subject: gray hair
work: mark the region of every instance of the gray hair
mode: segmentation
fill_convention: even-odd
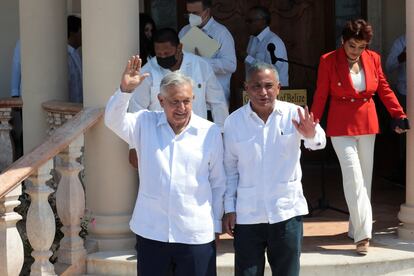
[[[269,70],[274,73],[276,81],[279,82],[279,76],[278,72],[274,66],[270,64],[262,62],[256,62],[258,63],[254,63],[248,70],[246,76],[246,81],[249,82],[254,73],[258,72],[259,71]]]
[[[191,78],[185,75],[178,71],[173,71],[175,72],[170,72],[165,75],[161,81],[160,86],[160,94],[164,96],[166,96],[167,92],[167,88],[171,86],[177,86],[188,85],[191,87],[193,86],[193,82]]]

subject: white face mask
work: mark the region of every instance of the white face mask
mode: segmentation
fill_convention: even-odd
[[[201,16],[200,16],[190,13],[189,18],[189,22],[190,26],[197,26],[201,25],[202,21],[202,20]]]

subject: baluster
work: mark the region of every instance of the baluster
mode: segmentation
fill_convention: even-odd
[[[53,165],[52,158],[43,165],[32,175],[28,178],[29,182],[26,186],[26,192],[31,196],[31,203],[27,215],[26,228],[29,241],[33,248],[32,256],[33,256],[35,260],[31,267],[31,275],[55,275],[54,268],[48,259],[53,255],[50,249],[54,239],[55,233],[55,220],[53,212],[48,202],[48,195],[54,191],[46,185],[46,181],[51,178],[50,172]]]
[[[9,122],[11,118],[11,114],[12,108],[10,107],[6,107],[4,108],[0,108],[0,172],[13,163],[13,150],[10,132],[13,129]]]
[[[20,201],[18,199],[22,192],[21,185],[20,185],[4,197],[0,199],[0,271],[0,275],[19,275],[23,265],[24,259],[24,252],[22,240],[16,227],[16,223],[23,218],[19,214],[13,211],[16,206],[20,205]]]
[[[85,266],[86,252],[82,239],[79,235],[80,229],[81,217],[83,217],[85,208],[85,196],[83,187],[78,176],[83,167],[77,160],[82,154],[81,149],[84,143],[84,136],[80,135],[77,139],[68,146],[65,150],[58,154],[60,162],[56,162],[56,169],[59,173],[61,177],[58,186],[56,194],[56,203],[57,211],[63,225],[62,230],[64,236],[60,243],[60,247],[58,251],[58,260],[57,271],[64,270],[70,267],[70,272],[80,274],[85,272]]]

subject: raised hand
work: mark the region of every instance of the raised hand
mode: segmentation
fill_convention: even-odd
[[[305,106],[304,113],[304,115],[301,109],[302,108],[298,108],[299,120],[299,122],[292,120],[293,123],[295,127],[298,131],[300,133],[306,138],[312,138],[315,136],[316,132],[316,126],[319,122],[318,118],[315,121],[313,113],[309,113],[309,110],[307,106]]]
[[[122,92],[129,93],[133,92],[136,87],[147,77],[150,75],[147,73],[142,74],[140,73],[141,67],[142,62],[138,55],[134,55],[136,56],[133,56],[129,59],[122,76],[120,88]]]

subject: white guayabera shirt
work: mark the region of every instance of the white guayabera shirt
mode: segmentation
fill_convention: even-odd
[[[299,159],[301,154],[301,140],[305,141],[305,147],[315,150],[324,148],[326,144],[325,131],[317,124],[315,138],[305,139],[296,129],[292,123],[292,119],[299,121],[298,112],[298,106],[287,102],[276,101],[274,109],[265,124],[251,108],[249,103],[232,113],[226,120],[224,130],[225,155],[224,160],[227,177],[227,186],[225,196],[225,213],[237,212],[237,224],[277,223],[299,215],[308,214],[307,202],[303,194],[301,181],[302,173]]]
[[[190,244],[202,244],[210,242],[215,239],[215,232],[221,233],[221,220],[223,213],[223,199],[226,178],[223,163],[223,146],[220,128],[216,125],[192,113],[188,126],[178,136],[174,133],[167,120],[164,112],[143,110],[135,113],[127,113],[128,104],[131,94],[118,91],[110,98],[105,111],[105,124],[119,136],[137,150],[139,165],[140,187],[130,226],[133,232],[145,238],[165,242],[172,242]]]

